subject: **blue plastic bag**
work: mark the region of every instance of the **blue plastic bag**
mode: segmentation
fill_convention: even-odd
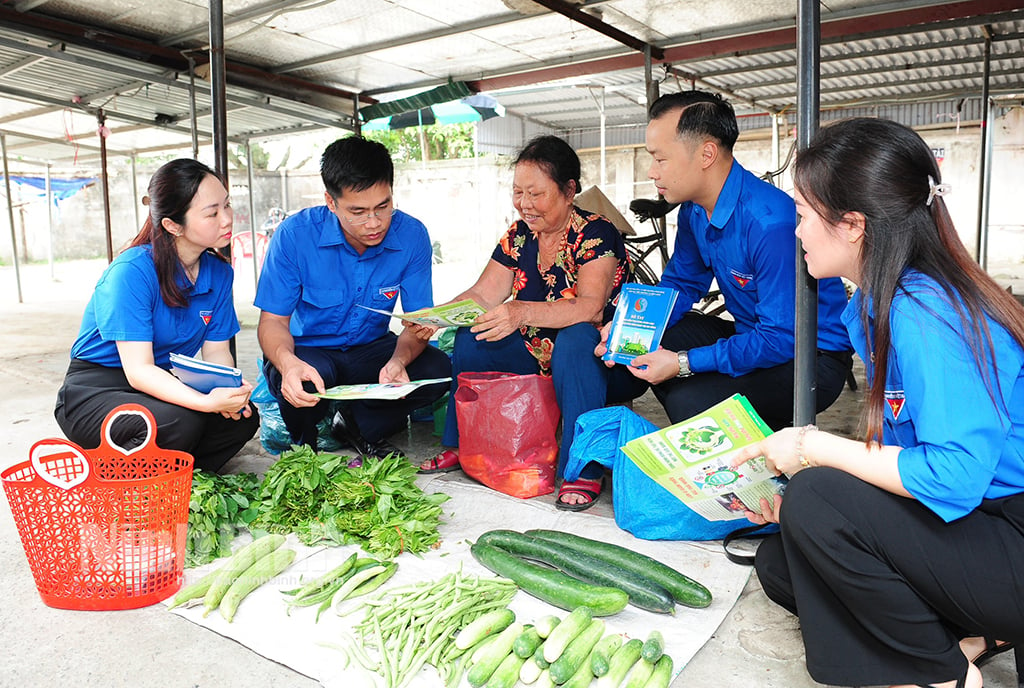
[[[616,525],[639,538],[650,540],[718,540],[740,527],[750,525],[746,520],[711,521],[696,513],[644,473],[619,449],[629,441],[657,430],[657,426],[624,406],[614,406],[594,410],[580,415],[576,422],[576,431],[564,471],[565,481],[577,480],[583,467],[590,461],[595,461],[612,470],[613,507]]]

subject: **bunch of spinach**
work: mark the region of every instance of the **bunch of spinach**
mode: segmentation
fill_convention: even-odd
[[[195,470],[193,474],[189,508],[185,563],[185,567],[195,567],[231,554],[231,543],[241,528],[247,527],[257,514],[257,498],[260,482],[257,476],[251,473],[224,475]]]
[[[440,505],[450,498],[443,493],[425,494],[415,483],[417,468],[404,458],[395,456],[365,461],[359,466],[349,466],[347,459],[328,453],[316,453],[306,445],[283,452],[277,462],[269,468],[260,487],[258,515],[252,525],[273,532],[295,532],[304,544],[324,543],[330,545],[361,544],[366,551],[388,559],[402,552],[422,553],[440,541],[438,528],[442,511]]]

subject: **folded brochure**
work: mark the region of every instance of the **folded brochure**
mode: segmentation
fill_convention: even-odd
[[[778,478],[768,469],[764,457],[758,457],[736,467],[731,466],[732,458],[738,449],[767,437],[772,431],[757,414],[746,398],[737,394],[692,418],[627,442],[622,450],[642,471],[700,515],[710,520],[719,521],[744,518],[744,512],[748,510],[760,513],[759,499],[764,498],[770,501],[784,490],[785,480]]]
[[[239,387],[242,383],[242,371],[237,368],[209,362],[194,357],[176,353],[170,353],[171,372],[184,383],[202,393],[208,393],[213,389],[220,387]]]
[[[439,327],[460,327],[472,325],[478,317],[486,312],[484,308],[471,299],[467,299],[457,302],[406,313],[394,313],[384,310],[360,305],[361,308],[418,324]]]
[[[627,283],[622,287],[611,322],[607,343],[607,352],[602,356],[603,360],[624,364],[629,364],[635,357],[656,350],[659,346],[677,297],[676,289],[633,283]]]
[[[317,395],[321,398],[335,400],[375,399],[392,400],[402,398],[419,387],[424,385],[451,382],[451,377],[443,378],[414,380],[406,383],[374,383],[343,385],[332,387]]]

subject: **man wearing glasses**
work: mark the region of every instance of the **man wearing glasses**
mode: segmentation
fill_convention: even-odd
[[[415,326],[406,327],[399,336],[389,332],[390,318],[369,308],[393,312],[399,296],[405,313],[432,306],[431,243],[423,223],[393,207],[393,164],[385,146],[353,135],[330,144],[321,158],[321,175],[325,188],[325,205],[309,208],[285,219],[272,237],[257,288],[255,304],[261,311],[257,335],[265,357],[264,373],[270,389],[279,402],[281,415],[294,443],[317,447],[317,425],[328,412],[328,403],[313,394],[340,384],[382,383],[450,377],[449,357],[415,335]],[[332,434],[364,457],[380,457],[401,452],[386,439],[405,426],[408,413],[430,405],[447,391],[448,383],[421,386],[402,400],[360,400],[343,407],[332,420]]]

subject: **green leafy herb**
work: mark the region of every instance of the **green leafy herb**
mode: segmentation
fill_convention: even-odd
[[[256,501],[260,482],[255,474],[249,473],[222,475],[195,470],[193,474],[189,509],[185,567],[195,567],[231,554],[230,544],[241,528],[247,527],[257,514],[258,508]]]
[[[415,483],[417,468],[401,457],[390,456],[379,460],[364,461],[362,465],[349,467],[346,459],[329,453],[315,453],[306,445],[282,453],[278,461],[268,470],[260,487],[259,515],[252,524],[272,532],[296,532],[300,540],[307,544],[322,543],[333,545],[360,543],[368,552],[387,558],[405,552],[422,553],[439,541],[438,527],[442,511],[440,505],[450,498],[442,493],[426,494]]]

